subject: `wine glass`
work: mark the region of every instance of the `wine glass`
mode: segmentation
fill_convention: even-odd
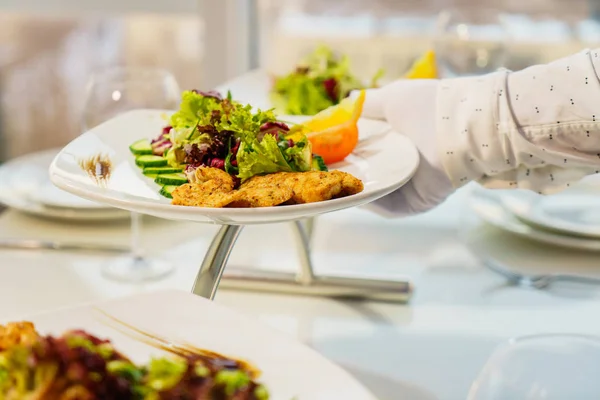
[[[452,77],[484,74],[495,71],[504,66],[508,55],[508,43],[509,37],[507,28],[501,14],[497,11],[477,8],[469,10],[452,10],[444,11],[439,15],[433,42],[441,74],[445,77]]]
[[[480,375],[472,385],[467,400],[553,400],[576,399],[600,399],[600,337],[571,334],[543,334],[516,338],[510,340],[496,350],[486,364]]]
[[[122,113],[136,109],[174,109],[178,106],[180,95],[180,90],[175,78],[169,72],[155,68],[143,68],[115,67],[93,75],[88,84],[83,111],[83,131],[87,131],[97,125]],[[163,277],[173,270],[173,265],[167,261],[156,258],[149,258],[143,255],[143,251],[140,245],[140,234],[142,221],[139,213],[131,212],[131,254],[115,259],[104,266],[103,273],[108,277],[115,280],[127,282],[139,282],[156,279]]]

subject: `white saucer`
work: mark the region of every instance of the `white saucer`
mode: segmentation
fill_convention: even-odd
[[[43,182],[39,188],[29,194],[30,199],[36,201],[45,206],[59,208],[84,209],[110,209],[107,206],[80,198],[58,188],[48,180]]]
[[[550,196],[544,196],[531,192],[517,192],[503,196],[502,202],[507,209],[524,222],[538,228],[562,234],[593,238],[600,240],[600,192],[594,192],[587,190],[570,190]]]
[[[547,230],[542,230],[535,227],[524,222],[505,207],[505,197],[511,195],[505,191],[493,191],[476,188],[471,193],[469,199],[470,208],[483,220],[492,225],[504,230],[535,241],[551,244],[567,248],[596,251],[600,251],[600,240],[578,236],[570,236]]]
[[[58,148],[25,155],[12,160],[0,166],[0,202],[8,207],[24,212],[35,215],[52,218],[87,221],[120,219],[129,218],[129,213],[119,209],[109,207],[80,198],[57,188],[51,183],[48,173],[48,168],[52,160],[58,152]]]

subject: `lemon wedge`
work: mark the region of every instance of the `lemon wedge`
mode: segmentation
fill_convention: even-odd
[[[410,79],[436,79],[438,75],[435,52],[431,50],[428,51],[421,57],[415,61],[410,70],[403,78]]]

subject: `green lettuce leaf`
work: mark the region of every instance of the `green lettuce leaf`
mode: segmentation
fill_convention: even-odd
[[[285,158],[278,145],[277,141],[273,135],[265,135],[260,143],[255,137],[252,142],[242,141],[237,154],[237,158],[239,171],[238,177],[243,181],[253,176],[278,172],[292,172],[294,171]]]
[[[271,93],[271,99],[277,110],[283,114],[298,115],[313,115],[335,104],[327,94],[321,80],[315,79],[309,75],[293,74],[288,76],[277,79],[275,85],[274,89]]]
[[[296,70],[287,75],[276,78],[270,94],[271,100],[279,113],[297,115],[313,115],[335,104],[340,100],[346,97],[352,90],[364,89],[366,85],[357,77],[352,74],[350,62],[348,56],[336,57],[331,49],[325,46],[320,46],[301,63]],[[336,92],[339,99],[333,100],[327,92],[324,82],[334,79],[336,83]],[[376,86],[378,81],[384,74],[384,70],[379,70],[373,77],[370,83],[371,86]]]
[[[260,127],[267,122],[271,122],[276,120],[273,110],[269,110],[263,111],[259,109],[254,113],[251,105],[243,106],[239,105],[229,114],[228,118],[224,117],[215,126],[219,131],[226,130],[234,132],[235,136],[240,139],[244,143],[249,144],[256,140],[257,135],[260,131]]]
[[[288,147],[285,151],[285,155],[293,169],[298,172],[303,172],[310,171],[312,167],[312,148],[311,144],[305,136],[301,141],[296,142],[293,147]]]

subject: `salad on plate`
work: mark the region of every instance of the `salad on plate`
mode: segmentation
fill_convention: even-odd
[[[338,104],[354,90],[376,87],[378,82],[384,75],[382,68],[374,75],[369,84],[365,84],[351,72],[350,59],[346,56],[337,57],[328,46],[320,46],[290,73],[284,76],[275,77],[271,93],[271,100],[278,113],[293,115],[314,115],[330,107]]]
[[[327,161],[315,153],[312,145],[323,143],[323,135],[327,136],[327,124],[308,121],[302,124],[291,125],[278,119],[273,110],[257,110],[233,100],[230,93],[224,97],[216,91],[203,92],[192,90],[183,92],[179,110],[172,114],[159,136],[151,140],[141,139],[130,145],[130,150],[144,175],[161,185],[160,194],[172,199],[173,204],[206,207],[234,207],[238,208],[274,206],[323,201],[355,194],[363,190],[362,182],[349,174],[338,171],[328,171]],[[348,142],[351,146],[345,146],[346,157],[356,145],[356,142]],[[357,120],[362,108],[362,102],[355,116]]]
[[[373,88],[378,87],[379,82],[384,76],[384,70],[380,68],[367,84],[362,81],[352,73],[349,58],[345,56],[337,57],[331,49],[325,46],[320,46],[294,69],[287,75],[274,77],[270,95],[271,101],[278,113],[293,115],[314,115],[330,107],[341,103],[353,90]],[[434,79],[438,77],[435,53],[431,50],[426,52],[415,60],[410,68],[402,78],[407,79]]]
[[[175,345],[160,347],[174,356],[154,358],[144,365],[137,365],[116,349],[110,341],[81,330],[68,331],[59,336],[41,335],[31,322],[15,322],[0,326],[0,400],[94,400],[98,399],[149,400],[269,400],[269,394],[264,386],[255,380],[260,374],[255,368],[244,362],[219,355],[210,351]]]

